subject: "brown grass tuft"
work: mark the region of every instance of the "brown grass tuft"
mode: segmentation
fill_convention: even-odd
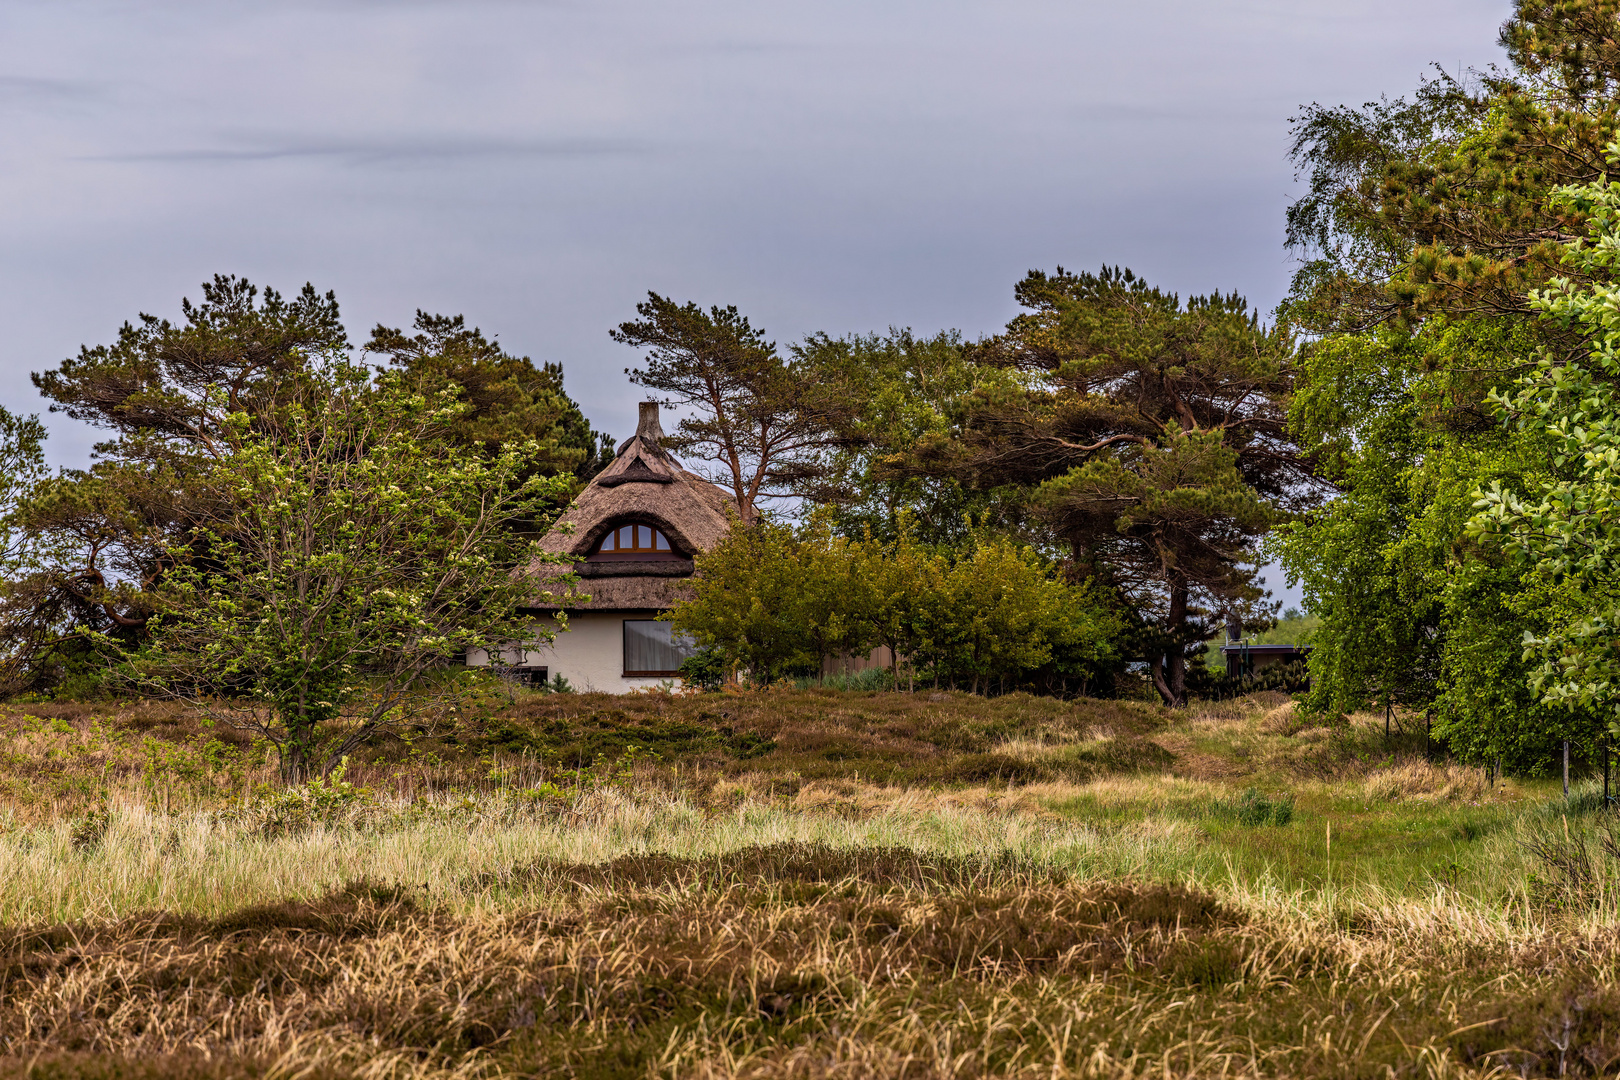
[[[1450,802],[1479,799],[1487,795],[1488,782],[1481,770],[1451,763],[1439,764],[1420,759],[1402,761],[1392,766],[1372,772],[1362,782],[1362,789],[1366,797],[1373,800]]]

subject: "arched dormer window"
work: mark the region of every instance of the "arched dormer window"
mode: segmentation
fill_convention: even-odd
[[[655,527],[644,524],[625,524],[616,527],[603,536],[588,557],[594,560],[646,560],[679,559],[683,556],[676,551],[665,534]]]

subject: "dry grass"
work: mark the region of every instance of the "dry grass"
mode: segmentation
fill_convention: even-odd
[[[1534,1075],[1600,1075],[1614,1054],[1620,999],[1609,963],[1613,936],[1469,918],[1441,904],[1384,909],[1350,929],[1255,897],[1246,904],[1180,885],[1069,880],[1017,861],[927,858],[902,850],[783,845],[699,859],[632,855],[606,865],[534,864],[523,877],[547,901],[528,910],[455,915],[397,887],[356,884],[311,901],[259,905],[218,918],[154,915],[14,929],[0,938],[0,1036],[13,1072],[66,1076],[132,1074],[162,1065],[161,1075],[522,1075],[767,1077],[1198,1076],[1480,1075],[1502,1065]]]
[[[1437,764],[1419,759],[1403,761],[1372,773],[1362,782],[1362,789],[1368,799],[1391,801],[1477,801],[1490,795],[1490,783],[1480,768],[1468,768],[1454,764]]]
[[[288,899],[307,900],[357,878],[410,886],[440,905],[465,913],[505,909],[534,902],[529,889],[514,895],[496,886],[513,868],[543,860],[589,864],[644,850],[694,857],[754,846],[798,841],[847,848],[896,847],[960,859],[992,851],[1071,874],[1125,876],[1196,862],[1196,832],[1184,822],[1145,818],[1131,827],[1103,829],[1041,809],[1042,799],[1084,789],[1058,786],[1016,792],[975,789],[934,793],[853,783],[841,794],[830,785],[807,788],[791,800],[757,801],[748,797],[724,809],[669,795],[610,786],[580,791],[567,802],[538,804],[500,795],[474,799],[368,803],[344,808],[298,829],[265,832],[259,815],[206,813],[163,815],[133,801],[114,806],[102,832],[85,839],[82,819],[17,829],[0,836],[0,924],[115,918],[146,909],[215,917],[236,908]]]
[[[1480,772],[1381,753],[1381,716],[1336,729],[1303,729],[1279,696],[1220,703],[1179,716],[1138,704],[808,692],[719,698],[533,697],[474,716],[452,738],[381,747],[350,770],[356,787],[281,795],[261,749],[205,728],[183,711],[145,704],[14,708],[0,718],[10,780],[0,787],[0,1073],[51,1077],[977,1077],[1609,1075],[1620,1060],[1619,865],[1604,854],[1602,817],[1545,804],[1533,783],[1484,784]],[[1249,791],[1294,808],[1286,823],[1255,823],[1234,812]]]

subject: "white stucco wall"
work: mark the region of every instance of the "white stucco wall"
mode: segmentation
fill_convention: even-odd
[[[628,619],[653,619],[657,613],[621,612],[617,613],[573,612],[568,617],[569,630],[559,634],[551,645],[526,649],[521,661],[516,650],[506,650],[505,662],[548,669],[548,677],[563,676],[576,692],[627,693],[642,687],[656,687],[667,679],[656,677],[626,678],[623,674],[623,623]],[[466,657],[469,666],[486,666],[489,658],[480,650],[474,650]]]

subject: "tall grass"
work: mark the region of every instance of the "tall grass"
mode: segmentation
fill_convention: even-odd
[[[793,682],[797,690],[828,689],[846,692],[876,692],[894,690],[893,674],[888,668],[874,667],[851,673],[837,673],[818,676],[796,678]]]
[[[1403,756],[1365,721],[1342,730],[1303,729],[1282,699],[1227,702],[1170,718],[1137,706],[842,695],[825,689],[744,699],[539,702],[472,739],[288,792],[263,784],[259,758],[215,766],[197,732],[163,745],[61,716],[18,729],[8,747],[73,797],[59,815],[30,802],[0,823],[0,1075],[75,1077],[981,1077],[1609,1075],[1620,1056],[1620,972],[1611,961],[1620,917],[1620,828],[1585,786],[1566,801],[1529,782],[1488,785],[1480,771]]]
[[[652,851],[689,858],[790,841],[843,848],[898,847],[953,858],[1002,856],[1084,880],[1136,879],[1186,884],[1276,911],[1330,913],[1438,902],[1474,917],[1502,920],[1547,888],[1548,872],[1530,849],[1562,823],[1550,808],[1531,808],[1473,842],[1466,877],[1444,860],[1420,877],[1380,880],[1357,872],[1353,855],[1333,873],[1285,873],[1289,844],[1331,864],[1321,820],[1297,818],[1293,797],[1253,793],[1218,798],[1212,785],[1141,778],[948,791],[888,788],[854,783],[807,785],[789,799],[737,787],[704,804],[677,793],[613,784],[579,789],[566,798],[540,800],[510,790],[478,796],[369,800],[331,808],[289,828],[251,801],[230,812],[160,813],[135,796],[115,800],[104,818],[65,819],[0,833],[0,923],[11,925],[122,917],[145,910],[214,916],[251,904],[316,897],[356,879],[409,887],[451,910],[466,913],[511,910],[548,902],[548,896],[500,885],[515,867],[543,860],[585,865]],[[1610,864],[1601,859],[1603,819],[1579,818],[1573,828],[1596,854],[1592,879],[1609,890]],[[1593,919],[1613,906],[1585,904]],[[1211,829],[1231,842],[1211,844]]]
[[[296,835],[265,837],[197,814],[178,820],[120,807],[97,842],[51,828],[9,838],[6,902],[68,888],[44,924],[72,909],[101,917],[0,932],[4,967],[0,1073],[43,1075],[474,1077],[500,1075],[811,1077],[1385,1076],[1602,1075],[1616,1051],[1620,998],[1607,919],[1475,904],[1441,884],[1419,896],[1386,895],[1369,886],[1302,894],[1261,878],[1158,883],[1089,864],[1079,856],[1107,851],[1117,865],[1139,860],[1163,838],[1021,826],[1018,815],[918,807],[861,820],[754,806],[708,817],[690,808],[605,791],[575,803],[570,820],[533,821],[491,804],[479,820],[339,821]]]
[[[543,898],[477,884],[537,858],[588,864],[652,850],[688,857],[794,840],[842,847],[895,846],[959,857],[998,852],[1081,875],[1147,875],[1186,862],[1196,849],[1191,834],[1173,822],[1144,824],[1134,829],[1100,831],[1087,824],[1033,819],[956,798],[901,797],[862,815],[798,810],[791,804],[748,801],[720,811],[662,793],[635,794],[611,787],[581,792],[563,805],[536,806],[501,795],[451,800],[386,801],[346,811],[286,835],[266,835],[251,814],[200,813],[163,815],[132,799],[115,803],[103,833],[91,843],[75,842],[75,821],[15,829],[0,837],[0,923],[14,924],[121,917],[143,909],[212,915],[271,900],[314,897],[357,878],[409,885],[460,912],[532,905]]]

